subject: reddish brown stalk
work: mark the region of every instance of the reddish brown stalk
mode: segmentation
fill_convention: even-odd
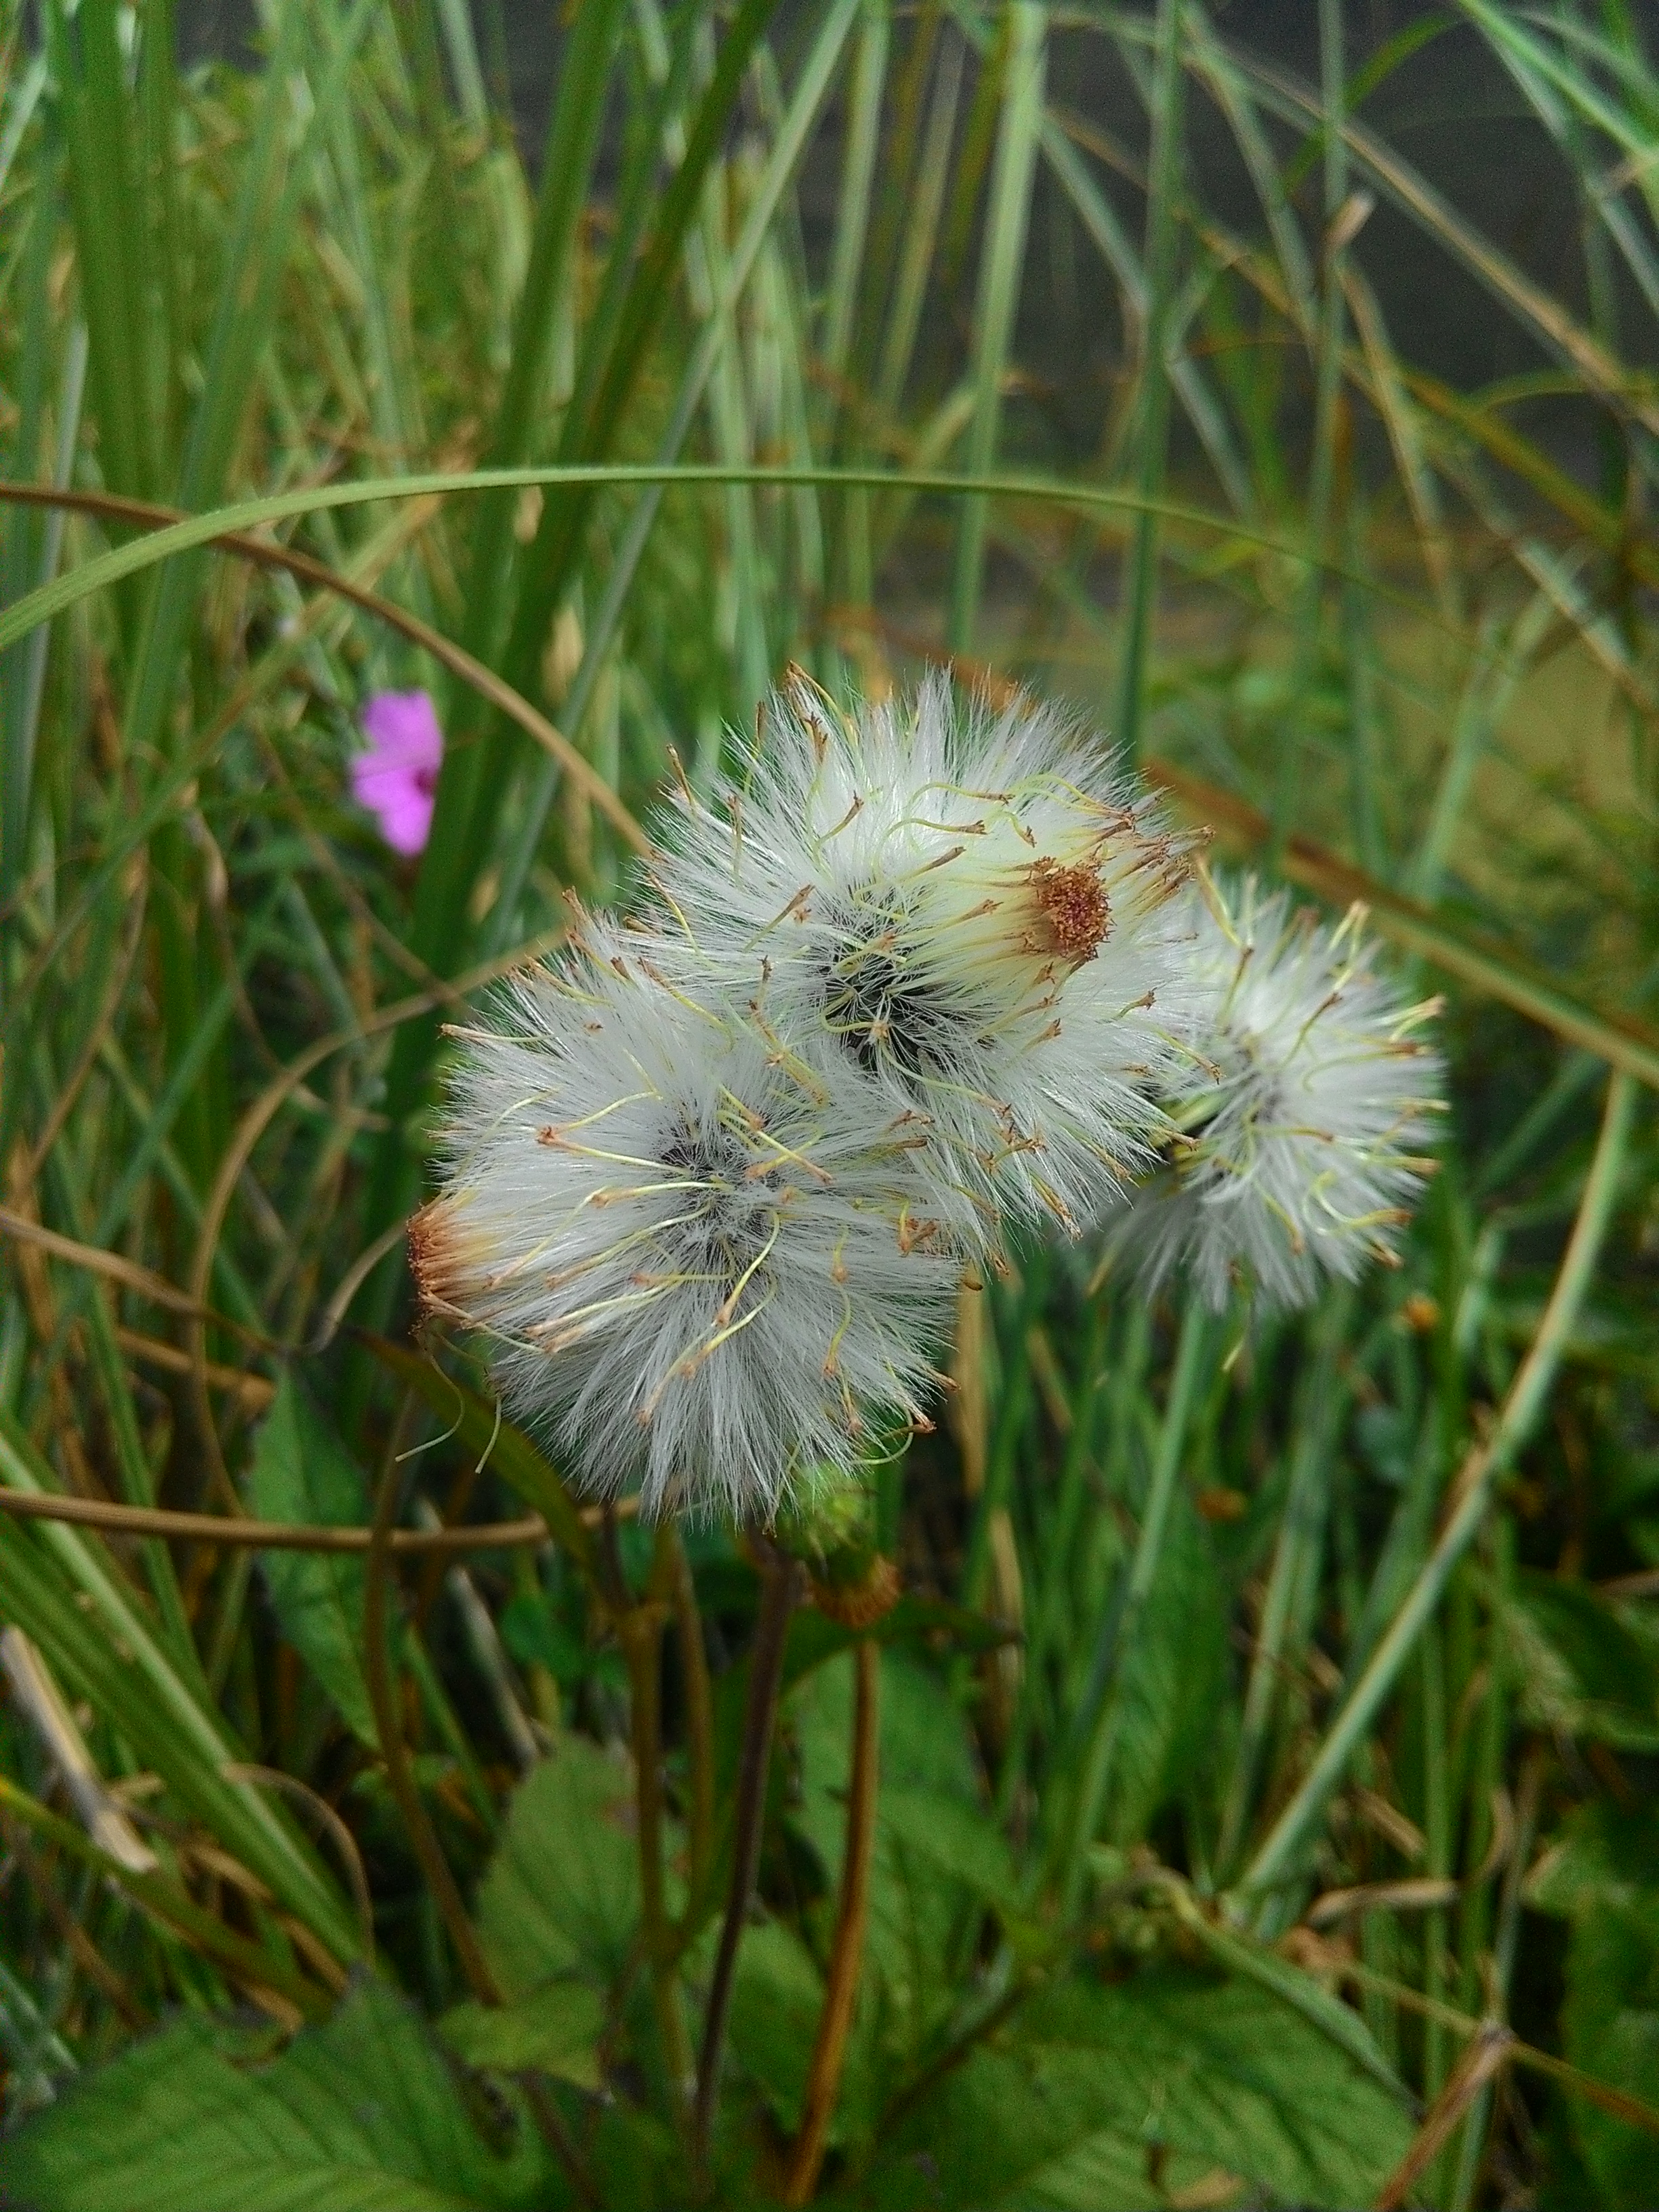
[[[701,1620],[691,1570],[677,1530],[672,1533],[672,1595],[683,1679],[690,1783],[689,1826],[690,1853],[688,1916],[696,1915],[709,1877],[714,1834],[714,1731],[712,1695]]]
[[[117,1535],[169,1537],[244,1548],[296,1550],[319,1553],[367,1553],[374,1547],[374,1530],[364,1526],[330,1526],[268,1522],[240,1516],[121,1506],[94,1499],[0,1489],[0,1513],[88,1526]],[[431,1529],[394,1528],[388,1531],[384,1549],[395,1553],[427,1553],[540,1545],[550,1540],[546,1522],[537,1514],[510,1522]]]
[[[1378,2212],[1397,2212],[1412,2197],[1415,2184],[1443,2150],[1480,2092],[1513,2054],[1516,2039],[1505,2026],[1495,2021],[1483,2023],[1424,2120],[1404,2159],[1385,2183],[1376,2201]]]
[[[758,1872],[770,1755],[781,1688],[788,1625],[804,1580],[804,1570],[760,1534],[750,1534],[762,1566],[762,1599],[753,1646],[735,1814],[731,1882],[705,2021],[694,2109],[693,2155],[700,2175],[706,2168],[738,1951],[754,1893]]]
[[[837,1913],[823,2007],[804,2094],[800,2125],[790,2158],[783,2201],[788,2206],[805,2206],[812,2197],[827,2145],[828,2130],[840,2087],[862,1964],[875,1837],[878,1766],[879,1647],[867,1638],[855,1646],[856,1691],[845,1846]]]
[[[659,1591],[672,1577],[676,1540],[670,1523],[658,1528],[651,1589],[643,1602],[633,1602],[614,1569],[612,1573],[623,1601],[613,1616],[629,1675],[642,1926],[665,2070],[669,2081],[677,2122],[682,2119],[695,2076],[690,2046],[683,2014],[676,1966],[678,1935],[667,1915],[665,1899],[663,1838],[664,1811],[660,1697],[661,1644],[666,1610]],[[609,1512],[603,1523],[607,1559],[614,1561],[616,1521]]]

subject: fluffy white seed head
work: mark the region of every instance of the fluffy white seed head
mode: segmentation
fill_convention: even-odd
[[[729,996],[826,1073],[835,1062],[857,1068],[886,1100],[891,1132],[910,1143],[933,1211],[967,1249],[995,1249],[1004,1217],[1081,1226],[1148,1163],[1164,1127],[1152,1097],[1170,1066],[1184,948],[1170,902],[1187,873],[1182,848],[1098,747],[1056,711],[1022,697],[1000,712],[934,678],[915,695],[844,716],[799,674],[767,708],[756,750],[706,806],[683,793],[655,879],[662,908],[660,958],[714,970]]]
[[[503,1398],[516,1415],[548,1429],[579,1487],[604,1494],[637,1482],[647,1514],[676,1510],[768,1518],[795,1469],[817,1462],[850,1468],[883,1425],[925,1422],[921,1402],[933,1376],[924,1352],[946,1328],[957,1270],[917,1204],[908,1152],[880,1143],[882,1115],[858,1085],[809,1076],[745,1019],[677,990],[639,964],[634,946],[590,924],[581,948],[557,965],[522,973],[503,994],[494,1026],[465,1030],[450,1086],[440,1194],[411,1224],[412,1261],[428,1308],[483,1331]]]
[[[1185,1075],[1166,1100],[1177,1129],[1167,1168],[1150,1182],[1127,1233],[1154,1280],[1180,1262],[1189,1266],[1211,1304],[1219,1310],[1235,1283],[1246,1284],[1268,1308],[1306,1304],[1327,1276],[1352,1279],[1369,1258],[1395,1265],[1395,1238],[1434,1162],[1420,1157],[1429,1118],[1440,1110],[1441,1060],[1417,1036],[1438,1002],[1408,1006],[1374,967],[1374,945],[1364,937],[1361,908],[1332,927],[1247,878],[1230,890],[1200,873],[1184,902],[1197,1009]]]

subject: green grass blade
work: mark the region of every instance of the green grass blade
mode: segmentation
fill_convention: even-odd
[[[1259,1894],[1295,1879],[1313,1826],[1437,1607],[1448,1581],[1490,1510],[1492,1486],[1530,1431],[1544,1406],[1594,1274],[1619,1193],[1637,1092],[1631,1078],[1617,1072],[1610,1077],[1600,1135],[1571,1234],[1543,1318],[1488,1437],[1472,1454],[1439,1537],[1359,1679],[1328,1731],[1302,1782],[1240,1879],[1241,1892]]]
[[[131,140],[131,112],[115,0],[88,0],[71,15],[62,0],[51,0],[46,10],[47,36],[66,161],[83,310],[91,338],[90,380],[105,482],[112,489],[150,496],[160,482],[161,459],[155,443],[158,393],[151,355],[145,247],[149,230],[139,194],[138,163]]]
[[[903,228],[903,240],[875,384],[875,405],[880,417],[896,418],[912,363],[948,185],[965,58],[960,39],[944,38],[927,120],[915,197]]]
[[[1134,764],[1141,749],[1146,661],[1150,645],[1158,557],[1155,503],[1161,495],[1167,458],[1169,389],[1168,362],[1170,319],[1177,281],[1176,210],[1182,140],[1182,0],[1158,0],[1151,96],[1152,142],[1148,183],[1146,244],[1146,313],[1136,430],[1139,452],[1138,487],[1144,504],[1135,521],[1124,573],[1115,739],[1126,763]]]
[[[856,0],[836,0],[807,58],[726,270],[726,311],[732,313],[748,284],[777,208],[788,187],[834,78],[856,9]],[[567,721],[580,727],[610,653],[652,528],[661,507],[661,480],[646,486],[613,557],[603,596],[586,629],[583,657],[563,709]],[[556,763],[538,763],[522,808],[506,866],[490,950],[505,945],[558,782]],[[672,473],[713,373],[720,340],[720,326],[710,313],[684,371],[672,415],[657,448],[662,467]],[[793,480],[827,483],[833,479],[817,471],[796,471]]]
[[[1009,0],[1007,66],[975,307],[975,331],[971,376],[976,398],[966,442],[969,471],[988,474],[994,465],[1001,410],[1001,386],[1007,368],[1019,299],[1046,77],[1047,17],[1040,0]],[[981,587],[988,514],[983,501],[969,498],[960,514],[947,634],[953,651],[968,652],[973,644]]]
[[[65,1525],[40,1522],[27,1534],[0,1516],[0,1586],[5,1611],[22,1626],[69,1680],[85,1679],[99,1691],[94,1705],[125,1734],[134,1750],[162,1774],[189,1808],[343,1960],[357,1955],[359,1936],[352,1915],[290,1823],[252,1789],[224,1780],[222,1769],[244,1755],[217,1718],[181,1680],[115,1580],[102,1566],[91,1543]],[[0,1476],[10,1486],[40,1492],[56,1486],[11,1416],[0,1411]],[[43,1554],[51,1565],[44,1574],[35,1563]]]
[[[1054,1872],[1067,1916],[1076,1911],[1086,1871],[1088,1850],[1096,1836],[1109,1792],[1122,1708],[1118,1693],[1142,1614],[1156,1576],[1173,1494],[1213,1336],[1212,1325],[1198,1294],[1187,1299],[1153,1465],[1113,1642],[1110,1679],[1088,1739]]]
[[[867,240],[890,42],[890,21],[887,0],[864,0],[850,94],[848,121],[820,351],[830,389],[830,405],[838,406],[853,344],[860,276]]]

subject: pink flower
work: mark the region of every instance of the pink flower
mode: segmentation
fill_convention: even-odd
[[[430,830],[437,777],[443,754],[443,738],[430,696],[422,690],[404,692],[386,691],[372,694],[363,712],[362,726],[369,748],[351,759],[349,774],[353,798],[376,816],[384,841],[398,854],[414,856],[423,850]]]

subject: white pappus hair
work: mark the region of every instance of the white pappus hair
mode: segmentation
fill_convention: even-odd
[[[1176,1129],[1167,1168],[1150,1182],[1129,1225],[1145,1268],[1154,1282],[1184,1262],[1216,1310],[1242,1281],[1270,1309],[1309,1304],[1324,1277],[1355,1278],[1368,1258],[1397,1265],[1394,1238],[1435,1161],[1421,1157],[1425,1120],[1442,1109],[1440,1058],[1414,1034],[1438,1011],[1438,1000],[1407,1006],[1375,965],[1359,906],[1332,926],[1291,905],[1284,891],[1266,896],[1251,878],[1228,890],[1201,872],[1185,901],[1196,1011],[1185,1076],[1165,1100]]]
[[[646,1514],[685,1510],[768,1519],[797,1468],[829,1463],[848,1469],[872,1447],[872,1423],[927,1425],[921,1402],[933,1376],[925,1353],[947,1328],[957,1267],[918,1209],[908,1152],[879,1142],[880,1115],[851,1083],[811,1076],[738,1014],[695,1000],[641,964],[633,945],[589,922],[578,949],[556,965],[520,974],[503,994],[496,1025],[464,1030],[450,1085],[440,1194],[411,1224],[411,1261],[428,1309],[484,1331],[506,1404],[553,1436],[579,1488],[605,1495],[637,1481]]]
[[[1076,1234],[1145,1170],[1166,1132],[1155,1093],[1170,1073],[1186,951],[1170,901],[1187,875],[1184,848],[1097,744],[1057,711],[1022,696],[1000,711],[935,677],[914,696],[843,715],[799,672],[768,706],[756,749],[705,805],[683,790],[653,878],[658,904],[656,958],[719,977],[724,992],[823,1073],[850,1066],[880,1093],[891,1132],[909,1141],[933,1212],[967,1250],[997,1250],[1004,1221],[1057,1220]]]

